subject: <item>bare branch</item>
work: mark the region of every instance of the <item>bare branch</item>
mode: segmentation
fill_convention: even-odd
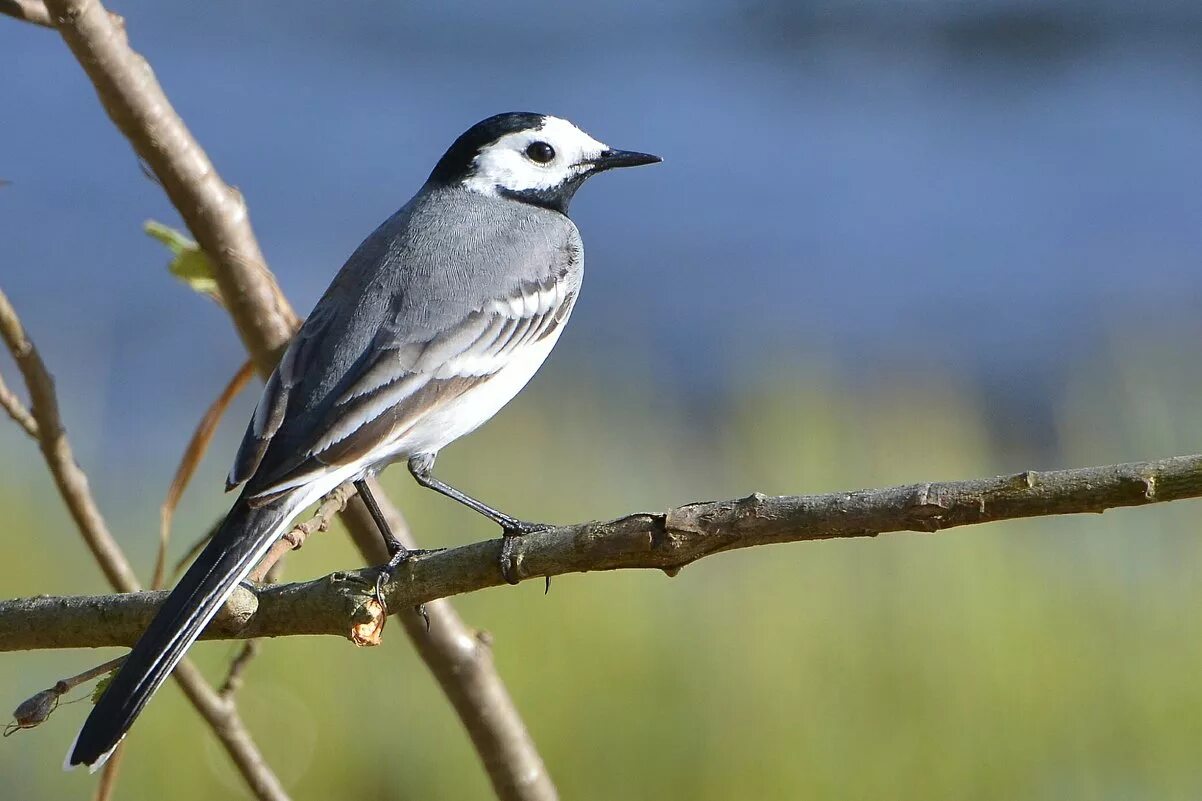
[[[278,564],[280,559],[291,550],[299,549],[313,532],[326,531],[335,516],[344,510],[348,501],[356,492],[350,483],[341,485],[325,497],[309,519],[295,526],[278,541],[271,548],[249,576],[251,581],[263,581]]]
[[[243,681],[242,675],[249,664],[259,652],[261,640],[257,639],[248,639],[231,662],[227,675],[218,692],[221,697],[227,701],[231,700],[235,693],[241,688]]]
[[[57,707],[61,697],[77,686],[118,668],[125,660],[124,656],[103,663],[74,676],[61,679],[52,686],[37,693],[19,704],[12,715],[14,719],[5,729],[3,734],[7,737],[19,729],[32,728],[44,722]]]
[[[31,412],[37,424],[39,445],[62,497],[78,528],[111,585],[120,592],[133,592],[140,588],[136,575],[109,531],[91,495],[86,476],[77,464],[61,423],[53,380],[22,326],[6,295],[0,290],[0,335],[11,353],[26,383],[31,399]]]
[[[12,354],[26,382],[31,399],[31,412],[37,422],[38,442],[63,500],[75,521],[78,529],[113,587],[123,593],[134,593],[141,589],[132,567],[112,536],[91,493],[86,475],[76,462],[61,422],[53,380],[21,324],[6,295],[0,290],[0,336]],[[278,780],[265,763],[232,705],[223,702],[192,665],[186,661],[180,663],[173,675],[229,752],[257,797],[266,801],[287,801],[287,796]]]
[[[94,797],[94,801],[110,801],[114,795],[121,764],[124,758],[126,742],[119,743],[104,765]]]
[[[604,570],[639,568],[660,569],[672,575],[691,562],[724,551],[780,543],[873,536],[898,531],[931,532],[954,527],[1019,518],[1101,512],[1110,509],[1202,497],[1202,454],[1143,462],[1043,472],[1030,471],[1003,477],[909,485],[811,496],[751,496],[740,499],[694,503],[657,514],[635,514],[612,521],[563,526],[521,537],[515,566],[525,578]],[[373,597],[375,572],[369,569],[350,573],[334,573],[312,581],[267,587],[255,595],[242,590],[203,636],[208,639],[301,635],[349,636],[351,626],[371,621],[364,604]],[[126,645],[137,638],[167,593],[141,593],[94,597],[41,597],[0,602],[0,651]],[[416,604],[504,584],[497,565],[501,547],[495,539],[443,551],[406,562],[385,588],[389,609],[407,611]]]
[[[420,601],[388,598],[389,609],[397,611],[409,637],[451,702],[482,759],[497,796],[504,801],[555,801],[559,796],[535,744],[494,665],[490,646],[465,624],[449,601],[432,597]],[[352,538],[367,564],[383,564],[389,556],[364,503],[356,496],[344,515]],[[373,477],[371,489],[394,534],[409,548],[418,547],[404,518],[388,500]],[[357,608],[360,620],[367,617],[369,629],[375,598],[367,598]],[[419,603],[425,603],[426,620],[411,610]],[[352,628],[352,640],[357,642],[358,628]]]
[[[172,581],[178,579],[187,567],[207,544],[220,528],[224,521],[224,517],[217,520],[199,537],[193,542],[186,553],[177,560],[172,570]]]
[[[0,14],[10,16],[42,27],[53,28],[54,24],[49,12],[41,0],[0,0]]]
[[[56,28],[89,77],[108,115],[154,173],[203,250],[214,260],[219,288],[245,344],[260,369],[270,369],[277,351],[288,341],[297,323],[296,315],[281,295],[273,277],[267,270],[240,193],[224,181],[169,102],[145,59],[129,47],[124,31],[97,0],[50,0],[46,5],[52,17],[60,21]]]
[[[190,701],[199,711],[202,717],[214,731],[254,796],[259,799],[275,801],[288,801],[289,797],[270,766],[265,760],[233,704],[220,697],[206,681],[200,672],[190,660],[183,660],[175,669],[173,675]]]
[[[0,405],[11,418],[15,422],[32,438],[37,439],[38,435],[37,423],[32,414],[16,394],[9,389],[0,375]]]

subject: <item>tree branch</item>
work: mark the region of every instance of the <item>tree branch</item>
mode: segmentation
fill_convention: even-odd
[[[410,639],[451,702],[482,759],[498,797],[505,800],[550,801],[557,799],[556,789],[535,744],[496,669],[489,644],[467,626],[449,601],[432,597],[424,600],[427,621],[410,610],[420,602],[389,598],[389,609],[396,611]],[[389,556],[362,500],[356,495],[344,515],[352,538],[367,564],[383,564]],[[405,521],[391,504],[379,503],[392,531],[408,549],[418,547]],[[352,639],[358,642],[359,631],[373,629],[374,598],[368,598],[359,603],[360,628],[352,628]],[[378,502],[385,500],[375,480],[371,478],[373,493]]]
[[[106,12],[98,0],[49,0],[46,5],[62,36],[90,78],[107,113],[158,179],[202,249],[211,257],[219,289],[238,332],[261,374],[268,376],[299,321],[264,262],[241,194],[224,182],[168,100],[145,60],[128,46],[122,25]],[[461,718],[502,801],[553,801],[558,797],[539,754],[484,647],[475,647],[476,637],[446,602],[430,607],[430,632],[406,619],[406,627],[424,661],[437,678]],[[382,563],[387,555],[369,543],[378,536],[368,515],[353,511],[343,517],[359,549],[371,563]],[[399,519],[400,514],[379,491],[375,496],[387,515]]]
[[[916,484],[820,495],[771,497],[757,494],[741,499],[695,503],[657,514],[637,514],[610,521],[564,526],[527,535],[518,542],[517,568],[525,578],[614,569],[653,568],[673,575],[684,566],[709,555],[736,549],[791,542],[872,536],[897,531],[932,532],[954,527],[1019,518],[1099,512],[1110,509],[1202,497],[1202,454],[1143,462],[1043,472],[1030,471],[996,478]],[[204,635],[208,640],[319,634],[349,637],[353,626],[373,623],[374,571],[329,574],[316,580],[263,588],[257,596],[243,590]],[[41,597],[0,602],[0,651],[132,644],[167,593],[140,593],[97,597]],[[499,541],[489,540],[432,554],[405,563],[385,588],[388,608],[407,611],[416,604],[504,584],[498,569]]]
[[[81,684],[90,681],[116,669],[124,662],[126,657],[122,656],[93,667],[79,674],[59,680],[51,687],[38,692],[18,705],[13,714],[14,720],[4,729],[3,736],[7,737],[16,731],[25,728],[32,728],[41,724],[57,707],[62,696]]]
[[[38,435],[37,423],[30,412],[16,395],[9,389],[0,375],[0,408],[3,408],[13,421],[19,425],[29,436],[36,439]]]
[[[6,295],[0,290],[0,335],[13,357],[25,381],[31,400],[31,413],[36,423],[36,439],[65,504],[90,550],[112,586],[120,592],[135,592],[140,588],[136,575],[109,531],[101,513],[90,492],[87,477],[77,463],[61,422],[53,380],[32,343],[28,338]]]
[[[132,567],[111,534],[91,493],[86,475],[76,462],[62,425],[53,380],[21,324],[6,295],[0,290],[0,336],[12,354],[25,380],[31,399],[31,413],[36,422],[37,440],[60,493],[80,532],[113,588],[125,593],[137,593],[140,586]],[[275,775],[266,764],[233,706],[222,700],[193,665],[185,659],[176,668],[173,676],[226,748],[256,796],[264,801],[287,801],[288,797]]]
[[[302,547],[309,536],[315,532],[326,530],[335,516],[344,510],[349,500],[356,493],[352,484],[341,485],[324,497],[310,518],[295,525],[274,544],[248,577],[252,581],[259,582],[264,581],[287,553]]]
[[[214,270],[221,294],[249,352],[260,367],[274,363],[274,354],[288,341],[298,321],[294,312],[282,298],[273,276],[267,271],[241,194],[222,180],[211,161],[174,110],[145,59],[129,47],[124,31],[97,0],[50,0],[45,4],[58,24],[56,28],[91,80],[107,114],[154,173],[200,245],[221,269]]]

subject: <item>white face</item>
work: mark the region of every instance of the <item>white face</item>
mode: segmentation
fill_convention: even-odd
[[[590,168],[589,162],[609,148],[565,120],[548,115],[540,128],[507,134],[481,151],[474,161],[475,173],[462,183],[466,188],[483,194],[496,195],[498,186],[514,192],[551,189],[582,174]],[[554,153],[549,159],[544,159],[548,153]]]

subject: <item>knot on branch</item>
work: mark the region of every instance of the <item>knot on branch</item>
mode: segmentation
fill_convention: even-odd
[[[256,593],[244,586],[238,586],[223,605],[214,618],[214,624],[223,630],[233,632],[238,632],[246,626],[257,612],[259,607],[259,600]]]
[[[352,572],[335,572],[324,579],[328,592],[337,599],[347,622],[345,636],[357,646],[374,646],[380,644],[389,609],[375,595],[376,584],[374,571],[356,571]]]
[[[748,496],[730,501],[714,501],[693,503],[671,510],[664,515],[651,518],[651,546],[653,553],[664,558],[664,564],[660,565],[672,577],[681,567],[703,557],[732,547],[749,531],[755,530],[761,521],[770,520],[775,516],[770,508],[771,498],[761,493],[755,492]]]
[[[377,599],[373,597],[366,600],[362,605],[358,607],[352,618],[353,622],[348,637],[356,646],[375,646],[380,644],[387,617],[387,608]]]
[[[943,497],[941,488],[933,483],[928,482],[917,486],[911,506],[910,515],[916,529],[928,532],[935,532],[944,527],[944,517],[950,507]]]

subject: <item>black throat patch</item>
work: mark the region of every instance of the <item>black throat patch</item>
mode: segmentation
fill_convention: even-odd
[[[566,215],[573,196],[588,176],[587,172],[573,177],[554,187],[543,189],[513,190],[497,185],[498,195],[532,205],[560,212]]]

